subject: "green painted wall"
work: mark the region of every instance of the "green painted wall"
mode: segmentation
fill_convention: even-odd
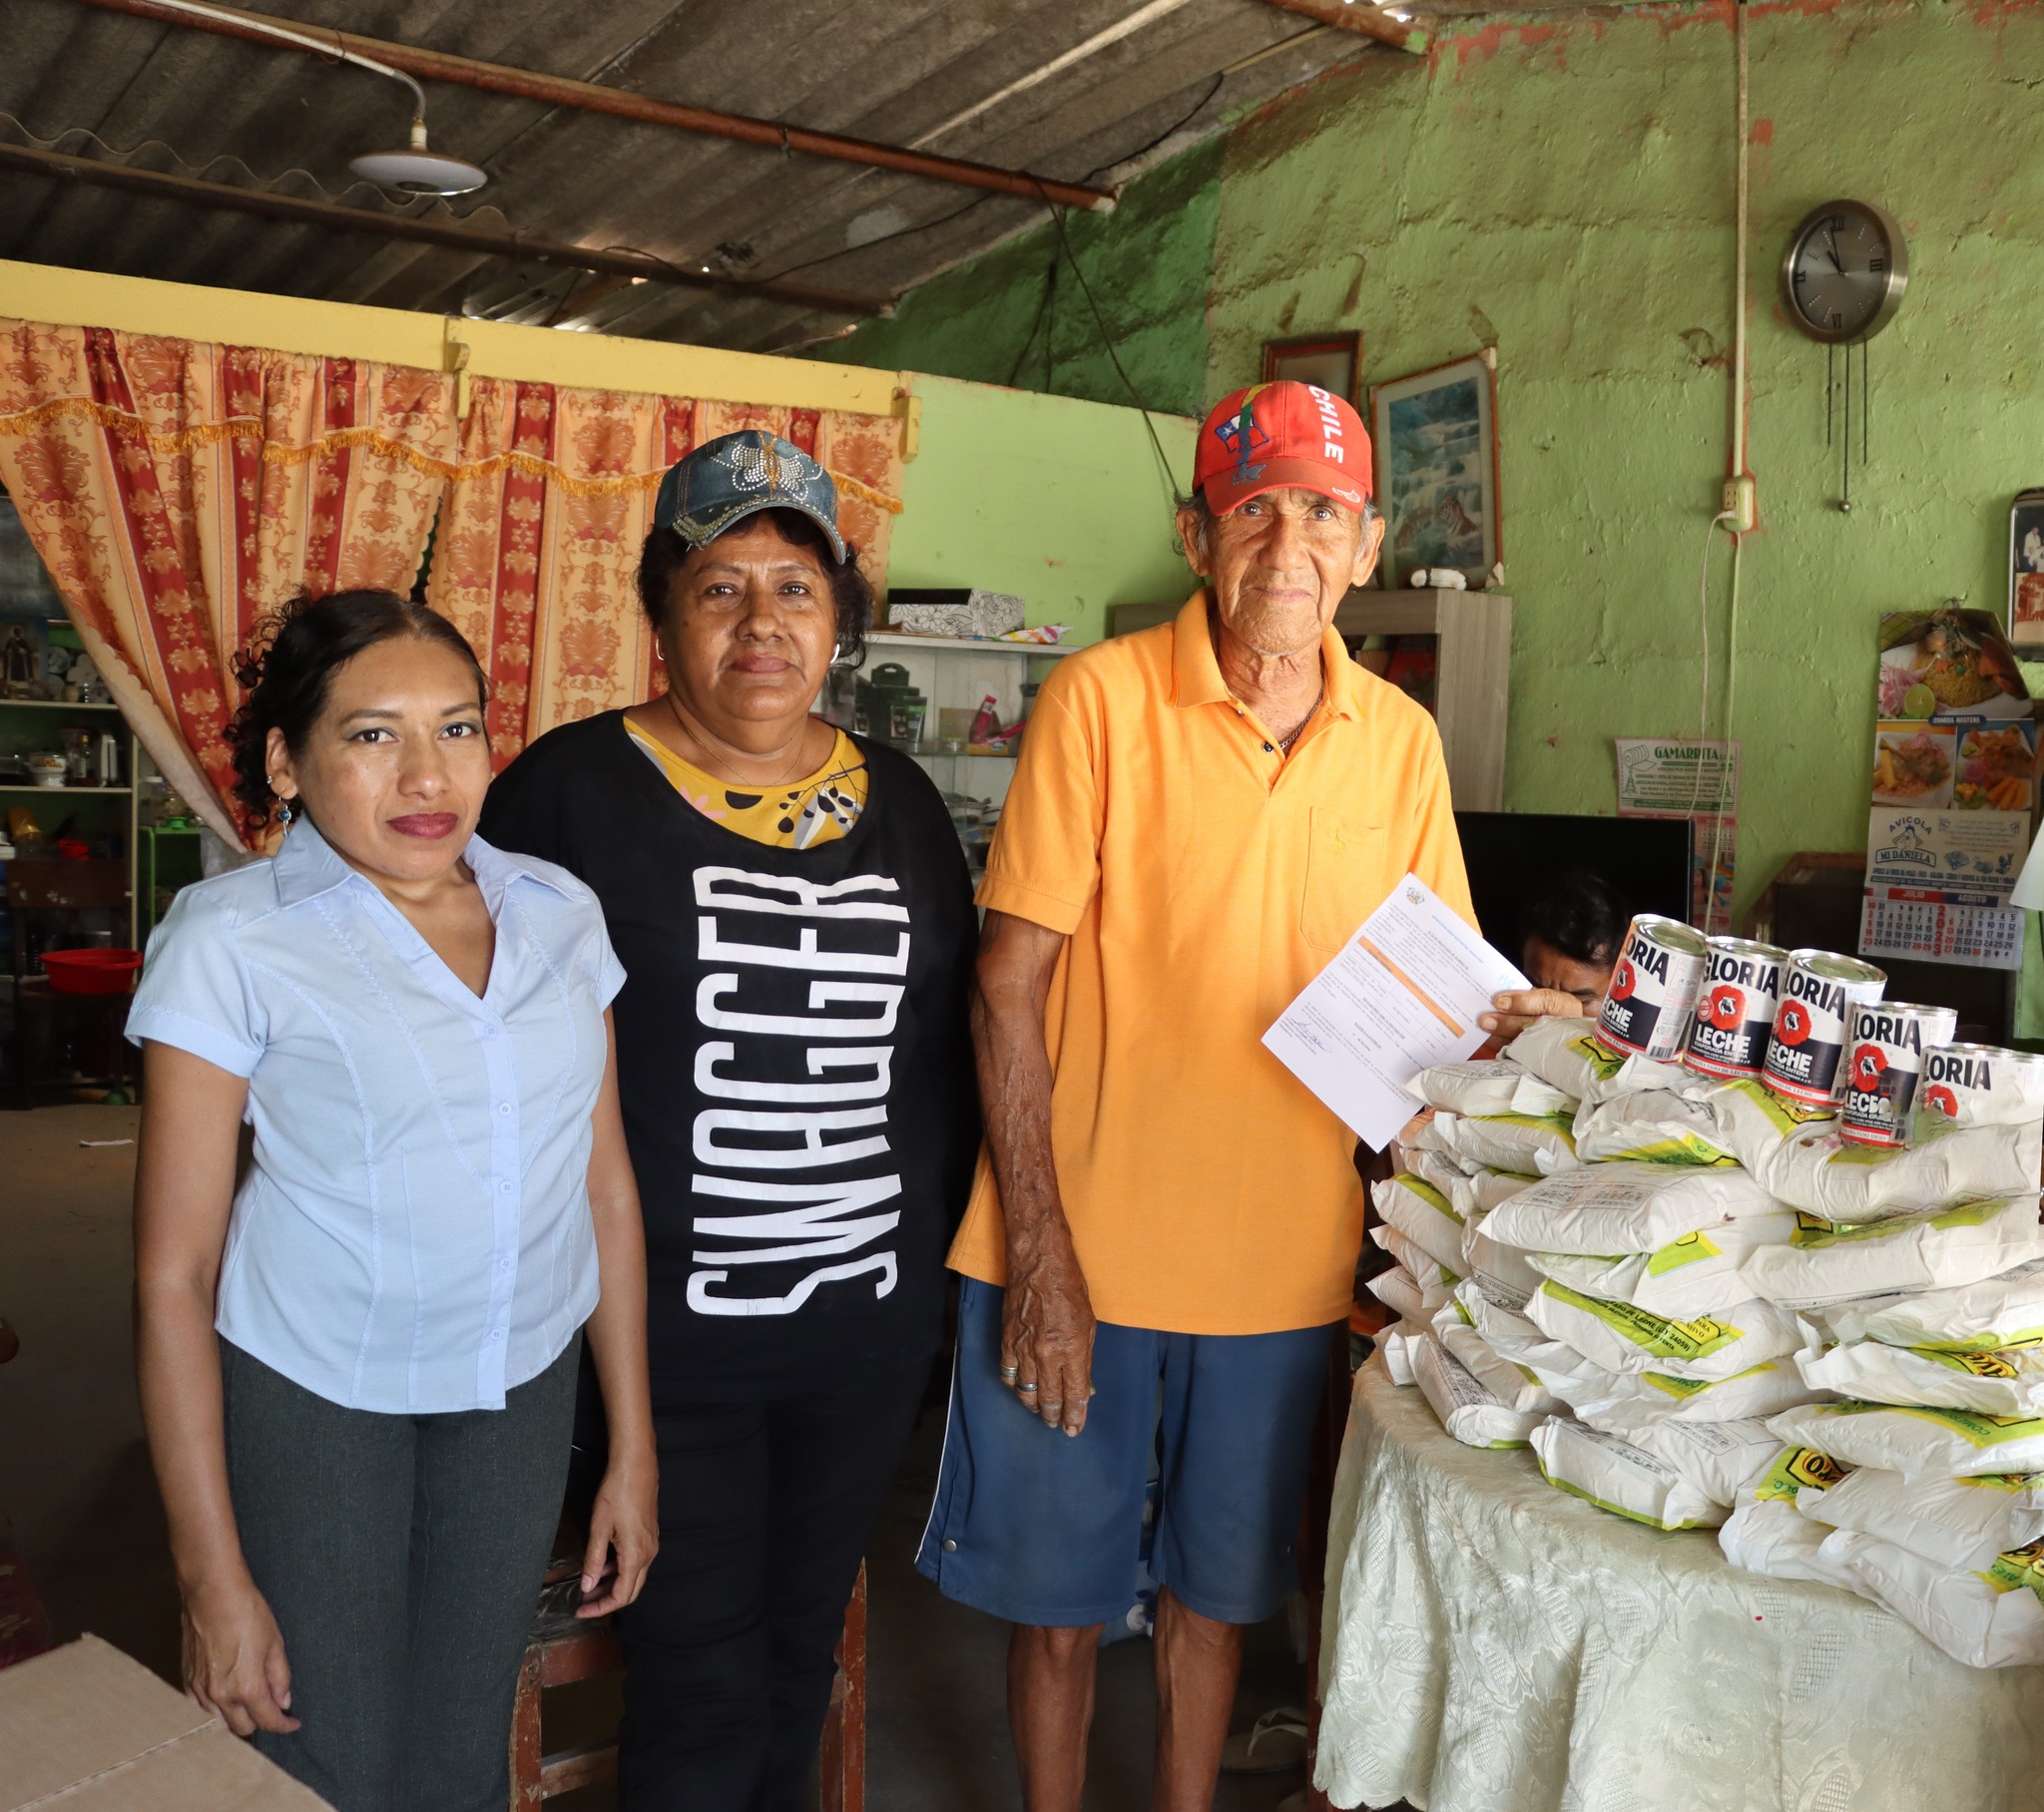
[[[1113,604],[1183,599],[1195,584],[1172,540],[1172,495],[1190,485],[1194,421],[1158,413],[1150,417],[1171,469],[1168,479],[1139,412],[1061,396],[1033,395],[940,377],[918,376],[915,386],[921,401],[920,451],[903,472],[903,513],[896,523],[889,556],[889,583],[899,586],[968,585],[1018,594],[1027,600],[1029,624],[1068,623],[1089,643],[1105,633],[1105,609]]]
[[[880,367],[898,367],[1118,404],[1130,404],[1130,390],[1103,349],[1100,328],[1055,229],[1047,226],[919,287],[904,299],[893,319],[864,321],[852,336],[817,351],[816,357]],[[1204,410],[1208,360],[1206,305],[1213,260],[1223,143],[1217,138],[1130,185],[1113,216],[1067,213],[1065,234],[1138,395],[1152,408],[1197,415]]]
[[[1372,382],[1497,345],[1507,579],[1517,600],[1507,803],[1518,810],[1610,811],[1614,735],[1695,733],[1701,677],[1699,570],[1727,456],[1734,250],[1734,54],[1730,6],[1718,1],[1596,19],[1488,24],[1443,39],[1425,61],[1370,54],[1235,127],[1220,158],[1210,288],[1185,314],[1209,336],[1208,400],[1256,376],[1264,338],[1330,327],[1361,328]],[[2013,491],[2044,481],[2044,114],[2033,86],[2044,63],[2044,11],[2029,7],[1872,4],[1752,5],[1751,453],[1764,525],[1743,550],[1732,731],[1748,745],[1739,896],[1742,908],[1794,848],[1850,849],[1864,843],[1873,628],[1880,612],[1957,597],[1994,609],[2005,603],[2006,511]],[[1897,321],[1872,344],[1872,465],[1853,477],[1854,512],[1839,513],[1837,455],[1825,447],[1825,353],[1785,324],[1775,274],[1786,236],[1808,209],[1839,194],[1880,201],[1901,219],[1912,248],[1912,287]],[[890,325],[886,360],[928,365],[925,349],[994,341],[1035,299],[1017,246],[926,286]],[[1158,212],[1124,244],[1120,215],[1098,225],[1098,265],[1123,273],[1146,255],[1179,270],[1209,237],[1204,220]],[[1720,537],[1711,570],[1712,733],[1726,721],[1729,547]],[[1136,282],[1102,303],[1162,332]],[[939,326],[916,305],[945,284]]]

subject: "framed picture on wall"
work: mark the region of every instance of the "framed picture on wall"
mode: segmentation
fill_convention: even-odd
[[[1308,382],[1359,407],[1363,344],[1360,331],[1269,341],[1264,343],[1262,377],[1263,382],[1288,380]]]
[[[2016,496],[2011,510],[2008,639],[2016,649],[2033,653],[2044,652],[2044,489],[2030,489]]]
[[[1487,347],[1482,353],[1371,387],[1369,397],[1377,502],[1387,520],[1379,571],[1386,586],[1399,586],[1411,572],[1425,568],[1459,569],[1472,586],[1481,585],[1502,557],[1495,405],[1495,352]]]

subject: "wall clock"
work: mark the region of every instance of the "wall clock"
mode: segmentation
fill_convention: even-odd
[[[1782,264],[1782,289],[1792,322],[1809,337],[1829,345],[1863,342],[1886,326],[1898,309],[1909,279],[1907,246],[1897,222],[1881,208],[1868,203],[1840,200],[1824,204],[1803,219],[1788,242]]]

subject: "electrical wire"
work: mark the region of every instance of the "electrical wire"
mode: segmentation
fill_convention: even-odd
[[[1700,578],[1699,611],[1702,680],[1700,686],[1696,760],[1693,773],[1693,791],[1688,813],[1693,825],[1700,811],[1703,781],[1707,760],[1711,663],[1708,584],[1711,554],[1720,525],[1737,521],[1734,511],[1721,511],[1708,523]],[[1706,877],[1702,930],[1708,933],[1716,890],[1716,851],[1714,838],[1713,865]],[[1718,815],[1722,824],[1726,775],[1718,769]],[[1734,533],[1735,558],[1739,537]]]
[[[418,82],[407,73],[348,49],[337,32],[331,42],[245,15],[203,4],[200,0],[155,0],[171,10],[224,23],[348,64],[354,65],[404,85],[413,94],[413,126],[422,129],[425,122],[425,96]]]
[[[1723,728],[1726,754],[1714,817],[1704,930],[1708,933],[1715,900],[1732,769],[1731,764],[1736,718],[1736,658],[1741,561],[1744,535],[1732,532],[1733,547],[1728,611],[1725,697]]]
[[[1167,493],[1175,505],[1180,501],[1176,480],[1151,418],[1151,411],[1123,364],[1098,303],[1079,263],[1066,230],[1062,213],[1045,194],[1044,200],[1056,227],[1066,260],[1070,263],[1093,316],[1102,346],[1141,415],[1156,456]]]

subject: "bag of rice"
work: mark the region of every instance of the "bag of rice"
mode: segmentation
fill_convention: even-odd
[[[1553,1390],[1555,1378],[1592,1371],[1587,1362],[1570,1348],[1550,1339],[1521,1313],[1488,1299],[1472,1278],[1457,1287],[1453,1299],[1467,1314],[1471,1325],[1501,1358],[1534,1372],[1546,1388]]]
[[[1715,1085],[1678,1065],[1625,1056],[1598,1038],[1596,1018],[1547,1017],[1532,1023],[1504,1051],[1503,1056],[1574,1100],[1590,1106],[1611,1096],[1653,1089],[1700,1096]]]
[[[1984,1414],[2019,1418],[2044,1416],[2044,1346],[2008,1347],[1972,1352],[1897,1347],[1874,1341],[1859,1341],[1799,1354],[1796,1362],[1806,1383],[1849,1399],[1968,1410]]]
[[[1656,1251],[1685,1234],[1712,1229],[1732,1220],[1779,1212],[1779,1206],[1755,1179],[1736,1167],[1676,1167],[1613,1161],[1546,1178],[1502,1202],[1486,1220],[1486,1231],[1495,1240],[1531,1251],[1576,1253],[1595,1256]]]
[[[1462,1273],[1442,1265],[1394,1226],[1377,1226],[1370,1230],[1371,1240],[1388,1253],[1423,1292],[1450,1292],[1462,1279]]]
[[[1963,1479],[1906,1479],[1896,1472],[1859,1468],[1823,1493],[1804,1493],[1796,1502],[1798,1513],[1815,1524],[1874,1536],[1945,1568],[1988,1568],[1999,1555],[2044,1539],[2044,1474],[1994,1475]]]
[[[1871,1339],[1898,1346],[1964,1351],[1990,1350],[2003,1344],[2025,1346],[2044,1338],[2044,1259],[1974,1283],[1919,1293],[1887,1294],[1825,1307],[1814,1316],[1836,1340]]]
[[[1813,1125],[1782,1142],[1758,1172],[1769,1190],[1783,1202],[1834,1222],[1860,1222],[1892,1214],[2037,1191],[2044,1140],[2039,1122],[2018,1125],[1955,1128],[1908,1147],[1888,1148],[1846,1142],[1834,1129]]]
[[[1425,1330],[1401,1319],[1376,1337],[1375,1348],[1382,1356],[1384,1369],[1392,1384],[1401,1387],[1412,1387],[1415,1382],[1410,1357],[1412,1342],[1421,1337]]]
[[[1514,1172],[1480,1169],[1469,1180],[1469,1189],[1477,1209],[1486,1214],[1513,1196],[1534,1185],[1540,1178],[1533,1175]]]
[[[1573,1124],[1577,1157],[1584,1163],[1625,1160],[1671,1165],[1731,1165],[1738,1161],[1724,1140],[1716,1117],[1707,1102],[1686,1099],[1669,1091],[1649,1090],[1614,1096],[1595,1104],[1584,1103]]]
[[[1756,1248],[1742,1263],[1741,1274],[1754,1293],[1787,1307],[1813,1308],[1891,1292],[1930,1289],[1974,1283],[2044,1256],[2044,1226],[2039,1223],[2039,1195],[2028,1194],[1870,1221],[1833,1224],[1804,1213],[1789,1241]]]
[[[1415,1380],[1448,1435],[1462,1444],[1480,1448],[1523,1447],[1539,1417],[1510,1409],[1471,1375],[1468,1370],[1430,1335],[1415,1342],[1409,1350]]]
[[[1947,1569],[1876,1537],[1840,1530],[1827,1537],[1819,1554],[1845,1571],[1859,1591],[1902,1618],[1952,1658],[1981,1668],[2044,1663],[2044,1543],[2001,1556],[1985,1570]]]
[[[1441,1190],[1415,1174],[1401,1173],[1371,1185],[1372,1202],[1381,1221],[1404,1235],[1437,1262],[1459,1270],[1464,1220]]]
[[[1679,1237],[1655,1251],[1611,1257],[1557,1253],[1533,1253],[1527,1261],[1532,1269],[1587,1295],[1632,1305],[1678,1319],[1728,1310],[1752,1298],[1756,1291],[1740,1276],[1740,1266],[1755,1249],[1789,1238],[1797,1224],[1793,1211],[1783,1209],[1773,1213],[1763,1213]],[[1465,1256],[1471,1236],[1465,1235]]]
[[[1731,1515],[1718,1533],[1721,1550],[1730,1565],[1767,1577],[1807,1581],[1855,1589],[1847,1574],[1819,1558],[1825,1531],[1798,1510],[1803,1497],[1817,1503],[1844,1478],[1858,1476],[1815,1450],[1788,1446],[1741,1488]]]
[[[1482,1218],[1469,1220],[1463,1239],[1464,1275],[1472,1279],[1490,1301],[1505,1309],[1520,1310],[1542,1280],[1523,1250],[1494,1240],[1484,1231]]]
[[[1548,1278],[1526,1305],[1527,1316],[1554,1339],[1574,1348],[1597,1365],[1618,1372],[1652,1372],[1709,1382],[1726,1380],[1756,1364],[1796,1351],[1801,1336],[1792,1318],[1769,1303],[1751,1299],[1722,1313],[1677,1322],[1631,1305],[1592,1298]]]
[[[1577,1099],[1552,1086],[1519,1065],[1500,1058],[1445,1064],[1422,1070],[1404,1086],[1426,1106],[1467,1116],[1517,1114],[1537,1116],[1566,1111],[1573,1114]]]
[[[2044,1470],[2044,1419],[1985,1416],[1965,1411],[1849,1401],[1794,1406],[1772,1417],[1768,1425],[1787,1443],[1814,1446],[1844,1464],[1898,1472],[1911,1479],[1945,1479]]]
[[[1548,1393],[1535,1370],[1502,1357],[1477,1330],[1470,1312],[1455,1298],[1436,1311],[1431,1324],[1435,1337],[1480,1383],[1509,1408],[1523,1412],[1547,1415],[1563,1413],[1563,1405]]]
[[[1474,1177],[1472,1172],[1442,1152],[1394,1145],[1394,1174],[1407,1174],[1416,1176],[1430,1185],[1447,1201],[1457,1214],[1467,1217],[1472,1210]]]
[[[1816,1395],[1801,1379],[1791,1359],[1783,1358],[1758,1365],[1730,1379],[1709,1384],[1659,1373],[1623,1374],[1590,1369],[1581,1364],[1572,1372],[1540,1368],[1543,1381],[1587,1425],[1631,1440],[1651,1425],[1670,1420],[1723,1421],[1765,1418],[1790,1406],[1810,1402]]]
[[[1422,1147],[1444,1151],[1465,1165],[1546,1176],[1575,1167],[1572,1113],[1560,1112],[1539,1116],[1516,1114],[1468,1117],[1442,1112],[1434,1114],[1417,1139]]]
[[[1818,1123],[1834,1128],[1837,1116],[1835,1107],[1798,1104],[1776,1095],[1757,1079],[1742,1079],[1717,1085],[1705,1099],[1715,1121],[1714,1141],[1731,1152],[1745,1168],[1759,1175],[1788,1138]]]
[[[1411,1274],[1400,1267],[1394,1267],[1365,1279],[1365,1287],[1403,1320],[1422,1327],[1428,1323],[1432,1314],[1448,1296],[1448,1291],[1438,1287],[1431,1292],[1424,1291]]]
[[[1644,1438],[1651,1447],[1559,1418],[1550,1418],[1532,1432],[1531,1443],[1547,1481],[1608,1511],[1662,1529],[1713,1527],[1723,1523],[1741,1486],[1780,1446],[1761,1422],[1663,1423]]]

